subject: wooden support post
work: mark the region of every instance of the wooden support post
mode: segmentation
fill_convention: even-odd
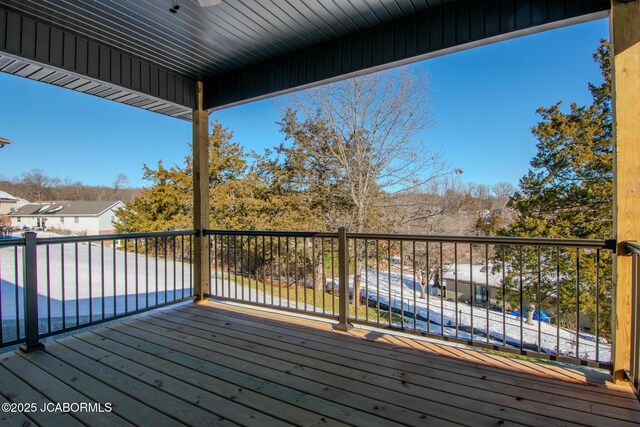
[[[209,291],[208,236],[203,235],[203,231],[209,227],[209,169],[208,162],[209,158],[208,151],[208,112],[203,107],[203,82],[197,82],[197,108],[192,112],[193,127],[192,156],[193,175],[194,229],[198,232],[194,239],[194,246],[193,250],[194,256],[193,262],[194,282],[194,296],[196,301],[202,300]]]
[[[610,17],[610,26],[612,45],[613,89],[614,179],[614,231],[618,244],[614,265],[614,312],[613,319],[614,343],[614,380],[621,381],[624,377],[624,372],[628,370],[630,365],[632,273],[632,258],[625,255],[624,242],[630,240],[640,240],[640,4],[640,0],[612,0],[612,7]]]

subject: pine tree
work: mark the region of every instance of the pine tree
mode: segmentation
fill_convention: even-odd
[[[612,163],[613,159],[611,112],[611,72],[609,43],[603,40],[593,57],[601,69],[603,80],[599,85],[588,84],[593,101],[588,107],[571,104],[568,113],[561,110],[561,102],[537,111],[543,119],[531,130],[538,141],[536,154],[531,162],[531,170],[520,180],[519,189],[508,204],[518,215],[511,226],[500,231],[502,235],[529,237],[604,239],[611,237],[613,229],[612,219],[613,181]],[[555,314],[561,325],[573,328],[577,326],[579,313],[588,314],[592,327],[597,326],[604,336],[609,335],[611,256],[606,250],[601,253],[592,250],[530,248],[507,248],[497,256],[497,269],[505,266],[507,291],[503,297],[513,306],[519,307],[522,292],[523,305],[548,310]],[[595,325],[596,308],[599,303],[599,325]],[[580,288],[575,287],[579,280]]]

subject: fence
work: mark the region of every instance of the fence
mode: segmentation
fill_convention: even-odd
[[[326,317],[337,317],[339,300],[337,291],[333,292],[337,285],[338,261],[337,233],[273,232],[210,230],[204,230],[209,239],[210,291],[209,296],[224,300],[239,301],[250,304],[275,307],[291,311],[305,312]]]
[[[337,318],[341,329],[346,329],[353,323],[400,330],[472,345],[597,367],[611,368],[611,292],[612,242],[603,240],[541,239],[497,237],[425,236],[388,234],[357,234],[341,229],[336,233],[305,233],[238,231],[208,231],[210,252],[210,297],[306,313],[312,315]]]
[[[343,227],[335,233],[203,230],[209,242],[209,297],[281,309],[339,320],[337,328],[348,329],[351,324],[373,325],[477,346],[598,367],[611,368],[612,241],[596,240],[511,238],[348,233]],[[36,238],[33,232],[20,239],[0,240],[0,346],[26,343],[26,348],[38,348],[41,338],[187,300],[193,296],[192,248],[195,230],[80,237]],[[631,375],[637,387],[638,368],[638,252],[634,256],[634,337]]]
[[[192,242],[195,231],[170,232],[121,234],[115,235],[75,237],[37,238],[35,233],[25,233],[25,239],[0,239],[0,281],[2,285],[0,296],[0,347],[24,343],[28,349],[39,348],[39,339],[190,299],[193,295]]]

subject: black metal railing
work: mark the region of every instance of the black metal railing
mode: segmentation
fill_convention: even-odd
[[[350,233],[343,227],[335,233],[204,230],[202,234],[209,241],[209,290],[206,297],[294,311],[338,320],[337,328],[348,329],[351,324],[364,324],[500,350],[611,369],[612,250],[615,246],[612,241],[597,240]],[[194,239],[200,238],[195,230],[79,237],[36,238],[34,233],[26,233],[24,238],[0,240],[0,347],[26,342],[26,348],[37,348],[42,338],[193,298],[194,271],[192,267]],[[634,316],[631,378],[638,384],[638,253],[634,253]]]
[[[209,260],[210,267],[208,296],[222,300],[228,300],[330,317],[337,317],[339,300],[336,285],[339,266],[337,241],[338,233],[329,233],[205,230],[204,234],[209,237]]]
[[[0,345],[5,346],[14,345],[23,342],[25,338],[24,317],[24,296],[22,290],[24,287],[24,270],[23,266],[24,258],[24,249],[26,240],[23,238],[13,238],[11,239],[0,239]]]
[[[632,256],[632,289],[631,312],[630,363],[629,378],[632,383],[637,395],[640,395],[640,244],[636,242],[626,242],[626,252]]]
[[[0,297],[1,347],[25,342],[27,349],[40,348],[39,339],[187,300],[193,297],[193,281],[192,254],[194,231],[172,231],[168,232],[138,233],[96,236],[37,238],[35,233],[26,233],[23,239],[0,240],[0,279],[2,286]]]
[[[611,368],[611,276],[613,242],[604,240],[544,239],[500,237],[424,236],[391,234],[353,233],[341,229],[336,233],[312,233],[233,231],[205,231],[210,243],[210,297],[339,318],[338,327],[345,329],[351,324],[364,324],[438,337],[471,345],[598,367]]]

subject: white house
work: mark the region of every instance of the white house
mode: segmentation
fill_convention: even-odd
[[[22,198],[16,197],[6,192],[0,190],[0,214],[8,214],[12,212],[12,210],[16,210],[21,207],[29,203],[29,202]]]
[[[447,297],[455,298],[462,302],[468,302],[472,301],[471,294],[473,291],[473,301],[477,304],[485,304],[488,300],[490,304],[497,304],[497,291],[502,288],[502,275],[492,271],[492,266],[490,263],[488,273],[484,264],[471,265],[467,264],[453,264],[443,272],[444,285],[446,288]],[[489,283],[487,287],[487,275]],[[457,287],[457,295],[454,294]],[[473,288],[469,287],[472,282]]]
[[[10,215],[13,221],[13,226],[21,227],[55,229],[67,230],[76,233],[92,235],[113,233],[114,229],[113,223],[116,219],[115,210],[124,206],[124,202],[118,201],[58,201],[56,202],[35,202],[23,206]]]

